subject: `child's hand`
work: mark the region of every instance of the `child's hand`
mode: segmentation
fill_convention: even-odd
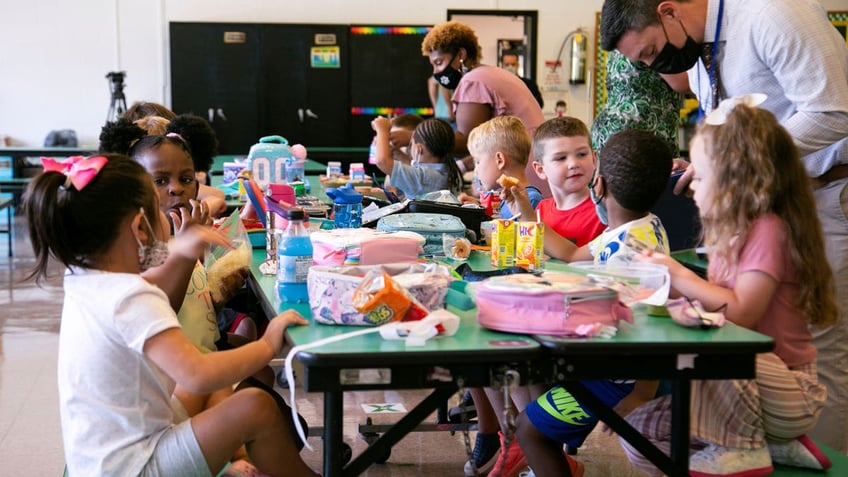
[[[463,192],[458,195],[457,199],[463,204],[474,204],[479,205],[479,200],[476,198]]]
[[[520,213],[523,220],[535,220],[535,217],[524,216],[529,212],[533,210],[526,188],[519,186],[513,186],[511,187],[502,189],[500,192],[500,197],[503,203],[507,204],[509,210],[516,214]]]
[[[398,128],[394,130],[390,130],[389,135],[389,139],[390,145],[393,150],[398,150],[403,147],[408,146],[411,140],[412,132],[406,129]]]
[[[169,253],[182,256],[189,259],[196,260],[202,257],[208,245],[212,244],[221,246],[229,249],[232,248],[232,243],[223,233],[206,226],[194,225],[189,227],[185,227],[182,233],[169,243]]]
[[[189,228],[193,225],[211,225],[211,217],[209,208],[205,202],[193,199],[189,199],[191,209],[190,211],[185,208],[180,208],[178,213],[175,211],[168,211],[174,225],[174,232],[175,236],[181,235]]]
[[[274,352],[275,356],[279,354],[282,349],[284,340],[284,334],[287,327],[294,325],[308,325],[308,321],[295,310],[290,309],[283,312],[271,319],[267,326],[266,330],[261,339],[267,342]]]
[[[670,275],[674,276],[677,269],[684,266],[676,260],[668,255],[651,250],[647,250],[633,257],[638,261],[655,264],[663,265],[667,267]]]
[[[379,116],[372,120],[371,125],[372,129],[378,134],[382,133],[385,134],[389,133],[391,126],[391,120],[383,116]]]

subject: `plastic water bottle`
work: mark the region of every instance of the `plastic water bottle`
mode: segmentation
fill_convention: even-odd
[[[362,221],[362,203],[363,195],[357,192],[351,183],[347,183],[343,186],[338,188],[328,188],[325,192],[327,196],[333,199],[334,204],[333,208],[334,212],[334,223],[336,228],[357,228],[361,227]]]
[[[282,302],[295,302],[299,303],[308,302],[307,281],[308,271],[313,263],[313,249],[308,230],[304,224],[305,212],[299,208],[293,208],[288,211],[287,218],[288,222],[287,226],[280,235],[277,245],[278,258],[277,263],[277,289],[278,295]]]

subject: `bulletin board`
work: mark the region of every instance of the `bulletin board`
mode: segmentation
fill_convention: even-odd
[[[600,24],[601,16],[601,12],[596,12],[594,37],[595,41],[594,49],[595,51],[595,66],[593,69],[593,119],[602,110],[607,100],[606,79],[606,63],[608,54],[601,46]]]
[[[828,17],[830,21],[839,32],[846,41],[846,45],[848,45],[848,11],[828,11]]]

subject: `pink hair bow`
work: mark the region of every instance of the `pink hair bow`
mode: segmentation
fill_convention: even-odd
[[[72,185],[80,192],[95,177],[108,161],[106,157],[102,156],[93,156],[88,158],[81,156],[74,156],[63,162],[59,162],[52,158],[43,157],[41,158],[44,171],[55,171],[66,175],[66,180],[63,186],[66,189]]]

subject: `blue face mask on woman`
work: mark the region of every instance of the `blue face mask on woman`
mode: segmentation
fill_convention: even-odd
[[[605,184],[604,187],[604,193],[600,197],[595,194],[595,185],[598,180],[603,180],[596,175],[593,178],[589,185],[590,197],[595,205],[596,213],[599,219],[604,225],[608,225],[608,212],[605,204],[603,201],[606,191]]]

